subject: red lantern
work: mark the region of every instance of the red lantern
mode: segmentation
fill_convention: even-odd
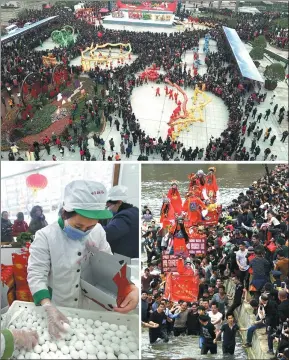
[[[33,175],[29,175],[26,179],[26,183],[27,187],[32,189],[34,194],[36,194],[39,189],[43,189],[47,186],[48,182],[47,178],[43,175],[39,174],[31,174]]]

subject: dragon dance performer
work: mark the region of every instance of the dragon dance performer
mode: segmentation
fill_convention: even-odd
[[[177,184],[174,180],[174,182],[172,182],[171,190],[170,188],[167,195],[167,198],[169,198],[172,205],[174,209],[175,213],[179,214],[179,216],[182,212],[182,202],[181,197],[178,190]]]
[[[208,212],[207,207],[204,202],[200,199],[199,195],[200,191],[197,186],[193,186],[187,196],[187,198],[183,206],[183,211],[187,213],[188,223],[188,227],[194,226],[197,225],[202,222],[203,218],[207,215]]]
[[[164,197],[160,215],[160,222],[163,226],[163,228],[165,228],[171,225],[175,220],[175,212],[173,207],[171,203],[170,204],[170,199]]]

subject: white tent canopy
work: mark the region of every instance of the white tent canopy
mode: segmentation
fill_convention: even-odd
[[[253,7],[247,7],[243,6],[245,7],[240,7],[238,10],[239,12],[244,13],[249,13],[253,14],[260,13],[260,12],[257,8]]]

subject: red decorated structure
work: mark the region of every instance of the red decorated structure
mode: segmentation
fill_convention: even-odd
[[[121,10],[125,10],[146,11],[157,11],[168,12],[172,13],[176,12],[177,6],[177,0],[162,1],[160,0],[148,1],[136,2],[128,0],[118,0],[117,3],[117,8]]]

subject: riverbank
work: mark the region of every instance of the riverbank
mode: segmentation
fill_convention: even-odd
[[[249,359],[259,359],[266,360],[272,358],[273,355],[267,354],[268,348],[266,329],[262,328],[255,331],[253,336],[252,347],[246,349],[247,354]],[[234,311],[234,315],[237,322],[240,328],[249,328],[255,322],[255,317],[253,313],[252,308],[248,303],[243,302],[243,303],[239,308]],[[235,286],[232,280],[227,280],[225,284],[227,294],[234,293]],[[247,332],[243,331],[239,332],[244,345],[246,342],[246,338]]]

